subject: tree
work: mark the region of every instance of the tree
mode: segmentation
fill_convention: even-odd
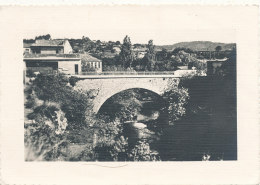
[[[96,45],[100,45],[101,43],[100,39],[99,41],[98,39],[96,42]]]
[[[51,40],[51,35],[50,34],[46,34],[46,35],[37,36],[36,35],[35,40],[41,40],[42,39],[47,40]]]
[[[33,39],[23,39],[23,43],[34,43],[36,41]]]
[[[119,57],[120,55],[120,59],[122,62],[122,64],[125,70],[126,69],[129,67],[132,67],[132,63],[134,59],[134,54],[133,54],[131,41],[129,36],[126,35],[123,41],[122,47]]]
[[[187,53],[194,53],[194,51],[189,48],[179,47],[177,48],[176,48],[172,51],[172,55],[176,55],[177,54],[181,51],[183,51]]]
[[[168,53],[166,49],[164,47],[162,50],[156,53],[157,60],[162,61],[168,60],[167,59],[168,57]]]
[[[218,52],[222,50],[222,47],[220,46],[218,46],[214,49]]]
[[[167,110],[169,114],[169,124],[173,126],[174,122],[181,118],[185,113],[186,109],[185,106],[187,103],[188,98],[189,100],[189,94],[187,89],[182,87],[176,87],[169,85],[169,89],[163,94],[164,99],[168,102],[168,105]]]
[[[89,37],[87,37],[83,36],[82,39],[82,40],[87,42],[90,41],[91,41]]]
[[[147,60],[148,63],[147,68],[148,66],[148,70],[153,70],[155,66],[155,46],[153,44],[153,40],[149,40],[148,43],[147,48],[148,48],[147,52],[145,56]]]

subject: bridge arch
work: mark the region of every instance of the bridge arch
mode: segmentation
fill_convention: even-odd
[[[139,87],[136,87],[132,88],[126,88],[119,90],[117,90],[107,96],[104,97],[100,100],[102,101],[99,101],[95,108],[95,111],[97,114],[102,106],[103,105],[111,98],[116,95],[122,92],[129,90],[139,89],[144,90],[148,92],[150,92],[156,95],[157,96],[162,98],[161,94],[162,96],[162,93],[161,92],[155,89],[149,88],[149,89],[147,88]]]

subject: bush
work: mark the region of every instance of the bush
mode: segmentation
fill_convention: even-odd
[[[91,104],[90,104],[88,95],[86,93],[82,92],[75,91],[72,87],[67,85],[70,80],[65,76],[60,74],[56,75],[45,75],[39,74],[33,82],[32,87],[36,94],[38,98],[44,101],[48,101],[58,103],[65,115],[69,123],[69,128],[80,128],[86,124],[86,116],[88,112],[89,112],[91,108]],[[75,82],[75,78],[71,82]]]
[[[26,76],[31,78],[32,77],[36,77],[36,76],[33,71],[29,69],[29,70],[26,71]]]
[[[33,108],[37,105],[36,104],[35,96],[31,95],[28,95],[27,100],[25,104],[25,107],[31,109],[29,108]]]
[[[185,106],[189,97],[188,90],[182,87],[178,88],[179,87],[175,87],[167,91],[163,94],[163,96],[166,100],[168,102],[168,106],[167,108],[169,116],[169,124],[172,125],[173,125],[174,121],[178,120],[180,118],[184,115],[186,110]]]
[[[67,125],[67,121],[64,115],[64,113],[55,106],[51,105],[50,106],[45,104],[36,108],[33,113],[28,116],[32,119],[34,123],[25,125],[25,140],[26,156],[26,160],[58,160],[62,156],[61,149],[67,145],[67,141],[65,139],[65,135],[64,135]]]
[[[78,80],[76,77],[72,76],[69,78],[69,82],[72,87],[74,87],[76,84]]]
[[[154,151],[153,152],[150,148],[149,142],[148,144],[145,140],[140,140],[135,146],[128,154],[128,157],[130,161],[158,161],[160,160],[160,156],[159,156],[158,152]]]

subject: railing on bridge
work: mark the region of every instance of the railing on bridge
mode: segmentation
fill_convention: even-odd
[[[143,72],[137,71],[139,72],[133,71],[111,71],[107,72],[98,73],[94,72],[82,72],[78,75],[174,75],[174,71],[141,71]]]

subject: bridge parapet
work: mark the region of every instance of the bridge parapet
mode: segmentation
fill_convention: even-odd
[[[98,73],[96,72],[81,72],[80,76],[81,75],[133,75],[137,76],[142,75],[174,75],[174,71],[107,71],[105,72]]]
[[[90,72],[86,73],[82,73],[79,75],[71,75],[81,79],[101,79],[120,78],[180,78],[187,75],[197,75],[197,71],[195,70],[179,70],[175,71],[164,71],[160,72],[160,71],[149,72],[143,71],[145,72],[137,72],[119,71],[110,72],[94,73]]]

